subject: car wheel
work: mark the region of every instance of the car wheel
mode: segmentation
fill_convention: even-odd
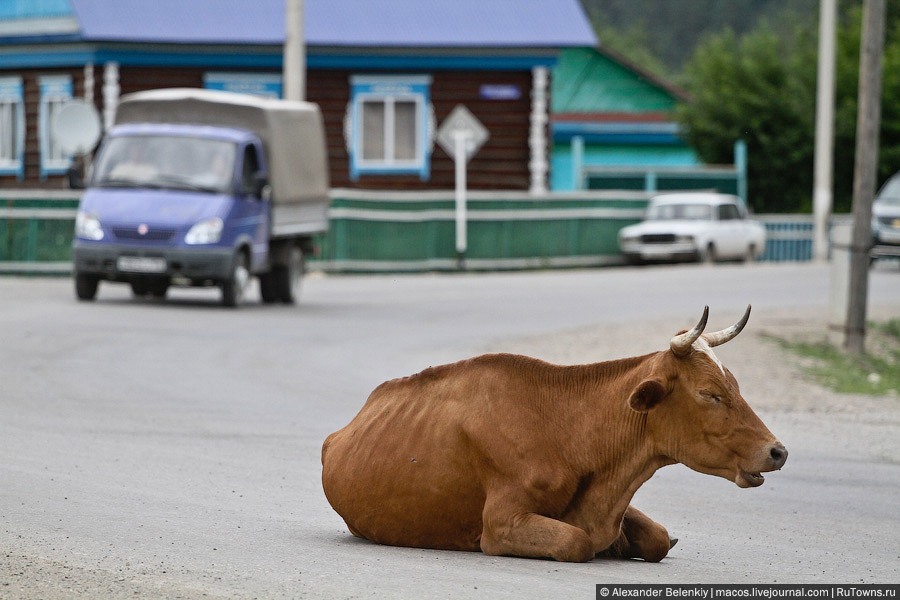
[[[231,307],[237,307],[243,302],[246,289],[248,286],[250,275],[247,256],[245,252],[239,251],[235,256],[231,274],[228,280],[222,284],[222,301],[224,306]]]
[[[748,263],[752,263],[756,261],[756,249],[755,245],[751,244],[748,248],[745,258],[744,262]]]
[[[75,285],[76,295],[79,300],[86,301],[90,301],[95,299],[98,290],[99,282],[99,278],[95,276],[82,273],[75,273]]]

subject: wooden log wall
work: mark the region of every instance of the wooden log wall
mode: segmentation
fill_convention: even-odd
[[[528,190],[529,134],[531,75],[528,71],[494,71],[472,72],[439,71],[432,73],[431,99],[438,127],[457,104],[464,104],[488,129],[490,137],[468,165],[468,188],[484,190]],[[350,77],[366,72],[345,70],[313,70],[308,73],[307,92],[308,99],[321,105],[325,120],[331,172],[331,187],[392,190],[452,189],[454,185],[454,161],[436,143],[432,151],[430,180],[423,181],[416,175],[361,175],[357,181],[350,181],[349,162],[344,135],[344,121],[350,96]],[[66,187],[64,176],[52,176],[40,181],[40,156],[38,143],[39,77],[45,75],[71,75],[75,97],[84,97],[84,70],[79,68],[20,72],[24,86],[26,129],[25,178],[22,182],[14,176],[0,176],[0,187],[60,189]],[[238,71],[238,69],[219,69],[121,66],[119,72],[120,94],[165,87],[203,87],[203,74],[208,71]],[[480,93],[481,85],[513,86],[520,91],[519,98],[507,100],[483,99]],[[103,101],[103,67],[97,64],[94,76],[94,102],[101,114]],[[403,71],[402,75],[419,74]],[[390,74],[379,70],[378,75]]]

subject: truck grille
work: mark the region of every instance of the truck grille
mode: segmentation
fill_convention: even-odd
[[[118,240],[135,241],[164,242],[170,240],[176,232],[172,229],[148,229],[143,234],[136,228],[128,228],[120,227],[118,228],[113,228],[113,234]]]

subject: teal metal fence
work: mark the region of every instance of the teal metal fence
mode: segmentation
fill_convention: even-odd
[[[765,215],[757,218],[765,225],[767,234],[766,249],[760,260],[773,262],[788,261],[808,261],[812,259],[813,249],[814,224],[812,215]]]
[[[71,254],[70,249],[79,195],[68,191],[17,191],[0,191],[0,273],[65,273],[71,270]]]
[[[468,245],[463,264],[468,270],[488,270],[604,266],[624,263],[617,244],[618,229],[641,220],[649,195],[642,191],[608,191],[553,193],[536,197],[522,192],[471,192],[467,198]],[[377,192],[339,189],[332,192],[329,231],[317,239],[318,255],[310,260],[310,268],[331,272],[383,272],[457,270],[461,265],[456,251],[454,198],[452,192]],[[0,273],[63,274],[71,272],[71,243],[78,198],[75,192],[0,191]],[[765,224],[769,235],[763,261],[802,261],[812,259],[812,218],[807,215],[771,215],[759,217]]]

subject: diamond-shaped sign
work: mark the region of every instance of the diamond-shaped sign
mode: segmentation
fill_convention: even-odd
[[[455,159],[455,144],[458,136],[463,136],[466,157],[466,161],[470,160],[477,152],[489,137],[488,131],[484,126],[465,106],[460,104],[455,107],[442,123],[437,131],[436,140],[440,146],[450,157]]]

